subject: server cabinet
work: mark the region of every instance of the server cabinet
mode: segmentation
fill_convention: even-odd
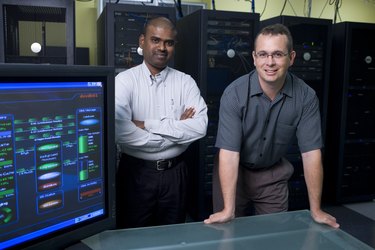
[[[333,29],[332,67],[329,103],[329,110],[327,139],[326,192],[331,200],[340,203],[373,200],[375,196],[375,109],[374,101],[375,97],[375,24],[351,22],[335,23]]]
[[[139,37],[143,30],[145,23],[150,19],[157,16],[165,16],[175,23],[176,15],[175,9],[171,7],[147,6],[140,5],[124,4],[107,3],[104,8],[97,21],[97,33],[98,55],[98,65],[105,65],[114,66],[117,73],[142,63],[143,57],[136,52],[139,44]],[[173,59],[169,64],[169,66],[173,66]]]
[[[0,62],[11,63],[39,63],[62,64],[74,64],[75,60],[75,6],[74,1],[60,0],[51,1],[39,0],[30,1],[26,0],[0,0]],[[41,45],[41,49],[39,53],[32,52],[30,48],[35,41]],[[55,51],[59,51],[56,55]]]
[[[179,20],[177,26],[179,34],[175,57],[175,67],[191,75],[195,79],[208,106],[208,115],[209,119],[207,135],[203,138],[189,147],[187,154],[190,167],[190,188],[191,192],[190,213],[193,219],[202,220],[212,212],[212,173],[214,157],[217,151],[214,145],[216,138],[218,119],[219,103],[223,90],[235,79],[251,71],[253,67],[252,54],[254,37],[259,25],[259,14],[253,14],[237,12],[206,10],[199,10]]]
[[[277,23],[281,23],[288,27],[292,35],[294,44],[294,49],[296,52],[296,57],[294,63],[290,69],[290,71],[306,82],[310,86],[314,89],[319,99],[322,122],[322,129],[323,137],[325,138],[329,83],[330,61],[332,38],[332,20],[290,16],[279,16],[261,21],[261,27]],[[304,178],[302,161],[301,156],[296,139],[295,139],[288,152],[287,158],[293,165],[295,170],[293,175],[289,182],[289,210],[305,209],[309,207],[307,190]]]

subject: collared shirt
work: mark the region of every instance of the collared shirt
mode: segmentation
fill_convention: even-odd
[[[116,143],[118,144],[122,152],[141,159],[150,160],[155,160],[172,158],[181,154],[194,141],[205,136],[208,122],[207,113],[207,106],[200,94],[200,91],[192,77],[170,67],[166,67],[163,71],[153,77],[144,62],[142,64],[122,72],[116,76],[115,97],[115,109]],[[191,119],[180,120],[181,114],[189,107],[195,108],[195,115]],[[145,129],[141,129],[135,126],[132,120],[144,121]]]
[[[300,79],[288,72],[284,86],[274,100],[270,100],[263,92],[260,86],[257,72],[254,72],[241,77],[228,86],[224,92],[221,100],[219,117],[219,128],[216,143],[216,147],[226,149],[231,151],[240,152],[240,160],[242,164],[251,168],[259,168],[271,166],[281,159],[286,153],[294,137],[297,137],[299,147],[301,152],[306,152],[312,150],[321,148],[323,145],[321,133],[321,124],[319,108],[319,102],[314,90]],[[250,93],[249,99],[246,97]]]

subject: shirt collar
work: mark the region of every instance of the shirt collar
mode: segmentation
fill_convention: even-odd
[[[280,92],[283,94],[284,94],[290,97],[293,97],[293,79],[290,73],[288,72],[286,76],[285,82],[283,87]]]
[[[254,73],[250,75],[251,91],[251,96],[262,94],[263,94],[263,91],[260,86],[258,75],[256,71],[254,71]],[[288,72],[286,76],[285,82],[283,87],[280,92],[282,94],[284,94],[290,97],[294,96],[293,95],[293,89],[292,84],[293,86],[293,80],[291,74]]]
[[[250,90],[251,96],[260,95],[258,94],[263,94],[263,91],[260,86],[258,75],[258,74],[254,69],[253,73],[249,73],[251,74],[250,76],[251,92]]]
[[[152,79],[154,79],[156,80],[156,83],[160,83],[164,82],[165,84],[165,80],[169,71],[170,70],[168,66],[159,73],[153,77],[145,62],[144,60],[141,66],[143,73],[145,76],[145,77],[150,79],[149,84],[152,85],[155,81],[152,81]]]

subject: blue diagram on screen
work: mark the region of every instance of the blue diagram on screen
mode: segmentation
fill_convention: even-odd
[[[20,242],[102,215],[105,209],[103,191],[104,180],[103,165],[103,93],[102,82],[12,82],[0,84],[0,248]]]

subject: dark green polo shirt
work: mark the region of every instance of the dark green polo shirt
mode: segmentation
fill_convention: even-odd
[[[296,135],[300,151],[305,152],[321,148],[323,144],[321,132],[321,122],[319,108],[319,101],[314,90],[299,78],[290,73],[287,74],[286,81],[280,92],[272,102],[263,92],[259,83],[257,72],[253,71],[252,73],[242,76],[230,84],[225,90],[221,98],[219,116],[219,121],[218,132],[215,147],[237,152],[241,152],[240,162],[244,165],[253,168],[258,168],[267,167],[273,165],[285,155],[294,136]]]

